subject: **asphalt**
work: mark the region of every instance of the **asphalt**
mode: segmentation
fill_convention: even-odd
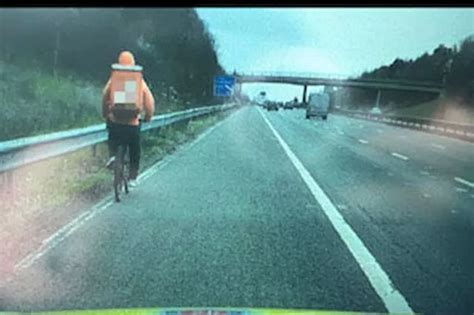
[[[429,314],[472,314],[474,310],[474,189],[454,181],[455,176],[474,182],[474,144],[378,123],[330,115],[327,121],[305,119],[303,110],[286,110],[259,113],[256,107],[245,107],[229,117],[199,141],[178,151],[119,204],[113,204],[90,219],[41,255],[30,267],[19,270],[15,278],[0,290],[0,310],[22,311],[154,307],[245,307],[288,308],[378,312],[388,312],[383,302],[312,194],[261,115],[265,116],[328,196],[351,227],[372,254],[414,311]],[[407,160],[396,157],[393,152],[405,156]]]

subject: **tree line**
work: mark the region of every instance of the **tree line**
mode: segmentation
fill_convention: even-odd
[[[112,8],[74,8],[48,9],[44,8],[20,9],[2,8],[0,12],[0,59],[7,63],[26,63],[39,67],[55,75],[59,72],[70,72],[103,85],[110,74],[110,65],[116,61],[120,51],[129,49],[135,56],[137,63],[144,67],[144,75],[154,93],[159,97],[175,94],[185,103],[196,105],[215,102],[213,95],[213,76],[225,73],[218,61],[214,39],[194,9]]]
[[[463,40],[459,46],[448,47],[441,45],[434,49],[432,53],[427,52],[415,59],[404,60],[397,57],[389,66],[385,65],[368,72],[363,73],[357,79],[378,79],[419,81],[440,83],[446,86],[446,96],[459,104],[474,108],[474,34]],[[398,107],[405,107],[428,101],[438,96],[415,92],[383,91],[381,102],[381,107],[391,106]],[[356,107],[370,107],[374,105],[376,97],[377,91],[373,90],[357,89],[343,89],[336,93],[344,94],[349,99],[348,104],[352,104]]]

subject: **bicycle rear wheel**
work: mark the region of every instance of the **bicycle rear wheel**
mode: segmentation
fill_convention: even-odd
[[[122,176],[124,188],[125,193],[128,194],[129,192],[128,184],[129,172],[129,166],[128,151],[128,147],[125,151],[124,149],[123,157],[122,161],[123,161],[123,168]]]

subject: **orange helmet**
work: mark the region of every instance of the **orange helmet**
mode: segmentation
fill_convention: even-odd
[[[128,66],[132,66],[135,65],[135,61],[134,57],[132,53],[128,51],[124,51],[120,53],[118,60],[119,64]]]

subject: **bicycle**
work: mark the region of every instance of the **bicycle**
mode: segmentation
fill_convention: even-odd
[[[117,152],[114,164],[114,190],[116,203],[121,201],[120,196],[122,189],[123,189],[127,195],[129,192],[128,186],[129,164],[128,145],[120,144],[117,149]]]

